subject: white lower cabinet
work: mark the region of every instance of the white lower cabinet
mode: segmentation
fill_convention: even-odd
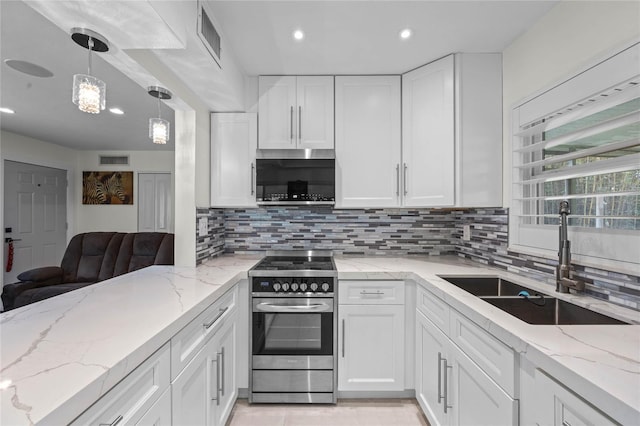
[[[138,426],[166,426],[171,425],[171,392],[170,388],[167,388],[160,398],[155,403],[136,424]]]
[[[340,281],[339,299],[339,320],[338,391],[401,391],[405,389],[404,377],[405,371],[405,326],[404,281]],[[346,300],[350,304],[342,304]]]
[[[416,397],[421,407],[432,425],[518,425],[518,402],[495,381],[494,376],[499,380],[509,382],[495,372],[483,370],[479,365],[492,365],[495,359],[509,359],[508,354],[513,351],[494,338],[478,328],[474,329],[469,321],[465,334],[475,345],[472,353],[466,353],[449,336],[459,337],[455,324],[461,323],[457,318],[461,315],[449,308],[449,312],[438,311],[439,315],[435,318],[439,324],[454,324],[453,333],[448,330],[442,330],[428,318],[429,313],[420,309],[424,304],[419,303],[416,312]],[[419,298],[433,297],[437,302],[434,306],[449,306],[428,292],[418,289]],[[512,358],[511,362],[503,361],[502,370],[512,370],[508,377],[513,377],[515,366]],[[442,314],[452,316],[452,320],[442,321]]]
[[[237,311],[235,311],[215,325],[217,329],[209,340],[172,383],[172,424],[177,425],[224,425],[229,415],[237,396],[236,375],[236,361],[235,357],[237,322]]]
[[[74,421],[71,425],[119,425],[119,426],[140,424],[141,420],[151,408],[155,407],[164,391],[169,389],[170,367],[170,356],[169,345],[165,344],[162,348],[157,351],[122,380]],[[163,415],[162,419],[167,419]]]
[[[522,424],[560,426],[592,426],[619,425],[598,409],[549,376],[540,369],[536,369],[534,375],[533,391],[525,402],[530,408],[522,419]]]

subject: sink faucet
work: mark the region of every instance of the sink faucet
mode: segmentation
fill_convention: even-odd
[[[570,240],[568,240],[567,221],[567,217],[570,213],[569,200],[563,200],[560,204],[559,214],[560,216],[559,239],[559,250],[558,254],[559,258],[558,265],[556,269],[556,292],[565,293],[569,293],[569,288],[579,291],[584,291],[585,287],[585,282],[580,280],[573,279],[572,275],[573,269],[571,262]]]

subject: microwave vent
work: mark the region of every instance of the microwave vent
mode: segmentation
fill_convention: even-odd
[[[204,46],[211,55],[219,67],[221,67],[221,37],[204,8],[204,2],[199,2],[198,12],[198,35]]]

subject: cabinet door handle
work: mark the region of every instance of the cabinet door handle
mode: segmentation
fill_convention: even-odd
[[[223,308],[220,309],[218,314],[210,321],[208,323],[204,323],[203,325],[205,329],[209,329],[225,312],[229,309],[228,305],[227,307]]]
[[[108,424],[106,423],[100,423],[99,426],[116,426],[119,422],[123,420],[123,415],[118,415],[114,420],[114,421]]]
[[[216,392],[215,393],[215,397],[211,397],[211,401],[216,401],[216,405],[219,405],[219,373],[218,369],[219,361],[219,353],[216,353],[216,358],[211,360],[212,364],[212,372],[216,374],[215,381],[215,386],[212,393]],[[213,377],[210,382],[213,383]]]
[[[221,349],[220,356],[221,361],[220,368],[220,379],[221,385],[220,390],[223,397],[225,393],[225,378],[224,374],[225,366],[225,350],[224,345]]]
[[[408,168],[407,163],[404,163],[404,195],[406,196],[408,193],[407,174],[407,170]]]
[[[301,106],[299,106],[298,109],[298,141],[301,142],[302,142],[302,127],[301,123],[302,117]]]
[[[399,170],[400,166],[398,163],[396,166],[396,177],[397,181],[396,190],[396,196],[399,197],[400,193],[400,172]]]
[[[453,369],[453,366],[448,365],[447,362],[446,357],[444,360],[444,397],[443,395],[444,401],[444,412],[446,415],[448,408],[454,408],[450,405],[448,405],[448,369]]]
[[[293,137],[294,130],[293,129],[294,125],[294,121],[293,114],[294,108],[292,105],[290,108],[290,140],[292,144],[294,142]]]
[[[441,394],[442,384],[442,374],[441,370],[442,362],[445,359],[441,356],[441,352],[438,352],[438,365],[437,369],[438,373],[438,383],[437,388],[438,400],[438,404],[440,404],[443,398]]]
[[[345,356],[345,334],[346,330],[345,325],[345,321],[343,318],[342,323],[342,358],[346,357]]]
[[[255,194],[254,185],[254,180],[255,166],[253,162],[251,164],[251,195],[253,195]]]

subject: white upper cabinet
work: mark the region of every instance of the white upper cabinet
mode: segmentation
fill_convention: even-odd
[[[502,205],[502,97],[501,54],[457,54],[451,55],[407,73],[403,75],[403,139],[402,144],[404,186],[403,191],[403,205],[414,207],[494,207]]]
[[[336,207],[344,208],[355,207],[396,207],[400,205],[401,189],[401,170],[400,129],[401,123],[400,76],[336,76],[336,103],[335,107],[336,123]]]
[[[247,207],[256,206],[255,185],[255,163],[257,143],[257,121],[255,113],[212,113],[211,118],[211,206],[218,207]]]
[[[452,206],[454,202],[455,136],[454,127],[454,57],[450,56],[402,75],[402,98],[403,129],[402,140],[404,195],[404,205],[412,207],[441,206]]]
[[[259,76],[259,149],[334,149],[334,76]]]

